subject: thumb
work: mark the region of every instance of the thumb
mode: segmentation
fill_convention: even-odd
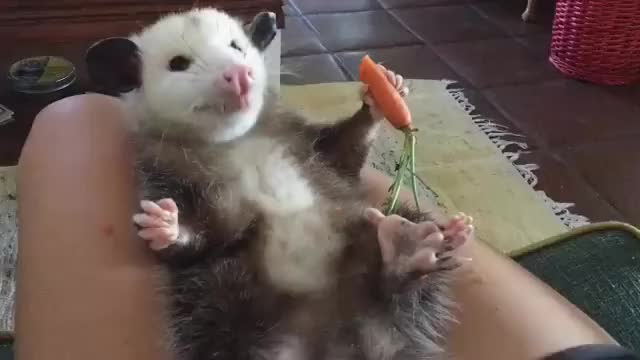
[[[368,208],[364,210],[364,215],[367,220],[372,223],[372,224],[377,225],[385,218],[385,215],[379,210],[375,208]]]

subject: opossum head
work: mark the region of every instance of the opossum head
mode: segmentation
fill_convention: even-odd
[[[268,13],[258,14],[246,29],[242,23],[223,12],[213,9],[195,9],[188,12],[168,15],[129,38],[110,38],[94,44],[87,53],[86,59],[90,76],[95,83],[107,92],[121,94],[123,99],[136,116],[139,126],[163,129],[172,126],[182,127],[216,142],[228,141],[241,136],[253,127],[262,108],[267,87],[267,73],[262,53],[276,34],[275,15]]]

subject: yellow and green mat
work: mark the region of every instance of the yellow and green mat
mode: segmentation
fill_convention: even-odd
[[[501,135],[508,133],[487,119],[473,115],[473,107],[466,100],[462,91],[452,89],[449,81],[422,80],[409,80],[410,93],[406,100],[412,112],[414,126],[418,128],[416,152],[416,172],[426,183],[425,195],[449,213],[463,212],[474,217],[477,237],[506,254],[516,253],[550,237],[558,235],[573,227],[587,223],[585,218],[569,213],[567,206],[553,202],[541,192],[534,190],[530,183],[535,177],[532,164],[516,164],[512,160],[514,153],[504,153],[500,148],[507,144]],[[359,83],[347,82],[298,86],[282,86],[281,91],[282,100],[287,106],[300,111],[319,122],[331,121],[349,116],[360,107]],[[385,124],[376,141],[370,161],[376,168],[391,172],[399,155],[403,138],[400,132]],[[524,147],[523,142],[514,144]]]

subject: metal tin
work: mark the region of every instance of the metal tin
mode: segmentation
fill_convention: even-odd
[[[51,56],[40,56],[23,59],[15,63],[10,67],[8,76],[9,82],[14,91],[27,94],[52,94],[66,88],[74,83],[76,79],[76,71],[74,65],[69,61],[61,57]]]

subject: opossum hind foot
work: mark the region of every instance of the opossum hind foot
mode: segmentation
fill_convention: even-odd
[[[463,214],[456,215],[449,223],[442,226],[430,221],[415,223],[397,215],[384,216],[378,209],[369,208],[364,212],[367,219],[377,227],[377,235],[381,253],[385,276],[389,277],[390,283],[402,287],[416,280],[427,280],[430,273],[455,269],[470,259],[462,257],[456,254],[456,250],[471,238],[473,229],[472,218]]]

